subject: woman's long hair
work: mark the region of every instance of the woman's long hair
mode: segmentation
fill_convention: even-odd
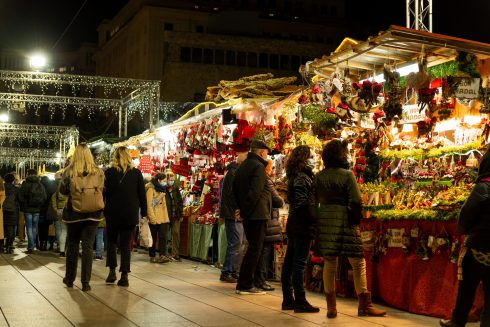
[[[286,163],[286,174],[288,178],[290,178],[300,172],[304,170],[307,164],[307,159],[310,157],[311,153],[310,147],[306,145],[300,145],[293,149]]]
[[[76,147],[73,155],[69,164],[66,169],[66,172],[70,177],[81,176],[85,173],[92,175],[100,173],[100,169],[98,167],[95,163],[93,157],[89,148],[86,143],[81,143]]]
[[[130,169],[134,167],[131,156],[128,149],[126,147],[122,146],[117,148],[116,149],[113,156],[113,162],[112,166],[118,170],[119,171],[125,172]]]
[[[325,168],[343,168],[348,169],[349,165],[347,159],[347,151],[348,142],[344,140],[334,139],[326,144],[322,152],[322,158]]]

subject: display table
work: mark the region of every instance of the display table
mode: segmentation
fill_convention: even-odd
[[[386,254],[380,254],[379,259],[372,261],[373,252],[366,250],[368,286],[374,296],[380,299],[390,306],[413,313],[439,317],[449,318],[452,310],[457,290],[457,265],[449,260],[449,254],[450,250],[448,246],[440,247],[434,254],[429,248],[429,259],[425,260],[416,255],[417,239],[412,237],[408,253],[403,252],[402,248],[388,248]],[[383,234],[387,229],[405,229],[405,233],[409,236],[413,227],[419,227],[419,235],[426,236],[432,235],[439,237],[447,234],[452,236],[456,235],[456,221],[439,222],[399,220],[385,221],[379,221],[375,219],[364,219],[361,223],[361,230],[375,230]],[[471,321],[477,321],[483,305],[483,294],[480,286],[477,293],[475,305],[470,316]]]

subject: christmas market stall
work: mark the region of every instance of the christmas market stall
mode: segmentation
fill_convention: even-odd
[[[456,220],[459,209],[469,194],[476,176],[479,160],[487,147],[490,128],[488,117],[490,101],[489,97],[490,45],[391,25],[388,30],[363,42],[346,38],[334,53],[306,64],[302,72],[309,84],[298,99],[299,121],[310,125],[308,135],[314,135],[324,141],[340,137],[350,141],[351,164],[363,194],[364,218],[361,223],[361,234],[368,263],[368,282],[373,294],[391,306],[416,313],[442,317],[449,317],[457,289],[456,263],[463,238],[456,233]],[[340,291],[345,294],[353,293],[346,276],[341,274]],[[479,292],[473,314],[481,310],[482,296]],[[310,271],[310,279],[315,279],[315,273]],[[321,258],[316,258],[321,268]]]
[[[255,139],[263,140],[273,148],[277,162],[276,169],[283,170],[284,163],[284,149],[288,148],[292,133],[290,124],[294,110],[284,115],[282,103],[291,97],[298,97],[301,86],[294,85],[296,77],[275,78],[270,73],[242,78],[236,81],[221,81],[218,86],[208,88],[207,102],[201,103],[173,123],[129,139],[113,146],[125,145],[132,148],[141,169],[147,178],[161,170],[169,170],[176,174],[185,202],[185,216],[181,226],[181,254],[193,258],[214,263],[223,263],[226,241],[223,224],[218,224],[218,213],[219,185],[227,165],[235,159],[235,149]]]

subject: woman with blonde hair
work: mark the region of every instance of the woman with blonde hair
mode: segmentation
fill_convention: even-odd
[[[147,214],[147,207],[144,182],[142,174],[138,169],[134,168],[129,150],[125,147],[118,147],[114,153],[112,167],[106,170],[105,174],[106,178],[105,183],[106,207],[104,212],[106,220],[107,242],[107,258],[106,265],[110,270],[106,283],[114,283],[117,279],[115,270],[117,266],[117,258],[116,247],[119,236],[119,247],[121,255],[121,263],[120,267],[121,277],[117,284],[119,286],[129,286],[128,275],[130,271],[131,247],[130,248],[131,236],[139,220],[140,213],[144,218]]]
[[[71,162],[65,169],[60,187],[60,193],[69,196],[63,214],[63,221],[67,226],[66,257],[66,270],[63,282],[69,287],[73,287],[73,283],[76,278],[80,240],[82,243],[82,265],[81,273],[82,291],[88,291],[92,290],[89,284],[91,278],[93,247],[97,227],[102,215],[104,207],[103,195],[104,181],[104,173],[95,163],[89,148],[84,142],[77,146],[74,152]]]

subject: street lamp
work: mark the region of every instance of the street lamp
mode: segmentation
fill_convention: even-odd
[[[9,121],[9,117],[8,113],[2,112],[4,113],[0,113],[0,122],[5,123],[7,123]]]
[[[30,64],[31,68],[36,69],[34,70],[39,70],[45,67],[47,63],[47,59],[45,55],[41,54],[35,54],[30,57]]]

